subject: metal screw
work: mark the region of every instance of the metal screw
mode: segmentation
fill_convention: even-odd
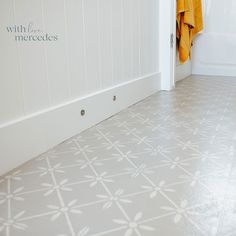
[[[113,97],[113,101],[116,101],[117,98],[115,94]]]
[[[83,108],[81,111],[81,116],[84,116],[85,114],[85,110]]]

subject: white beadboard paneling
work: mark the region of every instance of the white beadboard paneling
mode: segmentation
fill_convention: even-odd
[[[141,19],[140,24],[140,38],[141,42],[140,46],[141,62],[141,75],[142,75],[146,74],[149,69],[150,58],[149,51],[149,47],[150,39],[149,30],[151,27],[151,25],[149,25],[149,17],[150,19],[149,11],[150,9],[149,8],[150,0],[140,0],[140,10],[141,8],[140,15]]]
[[[140,70],[141,72],[141,66],[140,59],[141,61],[140,49],[141,45],[140,30],[140,18],[141,20],[140,13],[141,12],[140,5],[140,1],[142,0],[132,0],[133,14],[132,13],[133,19],[133,28],[132,26],[133,34],[133,77],[136,78],[140,76],[141,75]]]
[[[86,51],[86,58],[87,84],[87,91],[88,93],[97,91],[101,88],[101,84],[99,70],[99,37],[98,26],[99,28],[98,19],[98,1],[96,0],[83,0],[84,2],[84,17],[85,29]]]
[[[156,30],[154,30],[159,28],[153,28],[156,26],[155,17],[157,15],[156,10],[158,11],[158,9],[155,9],[156,3],[156,1],[152,0],[150,0],[149,5],[148,11],[149,17],[149,21],[148,25],[151,25],[147,28],[149,28],[149,46],[148,50],[149,56],[149,60],[148,71],[156,71],[153,64],[154,60],[154,54],[157,54],[156,47],[156,45],[155,47],[157,41],[155,36]]]
[[[159,1],[153,0],[152,1],[153,4],[152,9],[152,19],[151,19],[153,27],[152,30],[152,46],[151,50],[152,54],[152,61],[151,63],[152,67],[151,71],[156,72],[154,71],[159,71],[159,45],[156,43],[159,42],[159,16]]]
[[[124,28],[123,21],[122,17],[124,13],[123,10],[123,0],[118,1],[116,0],[111,0],[112,2],[112,25],[113,45],[113,52],[114,72],[114,84],[118,84],[123,81],[124,71]]]
[[[113,62],[112,41],[112,1],[110,0],[101,0],[99,1],[100,29],[100,53],[101,51],[100,59],[102,84],[102,88],[106,88],[112,86],[113,82]]]
[[[41,29],[45,33],[58,35],[59,40],[54,42],[19,42],[17,45],[7,39],[11,36],[1,28],[0,36],[2,52],[7,52],[0,55],[2,63],[1,76],[2,92],[0,96],[2,112],[0,122],[2,123],[19,118],[27,114],[77,98],[92,92],[140,77],[140,76],[158,71],[158,50],[159,40],[157,35],[159,26],[157,21],[159,12],[156,8],[159,4],[156,0],[54,0],[24,0],[20,1],[12,0],[8,1],[4,0],[0,3],[1,15],[1,23],[8,25],[14,24],[14,12],[16,25],[27,24],[32,21],[36,27]]]
[[[46,48],[47,48],[46,52],[48,68],[48,77],[50,85],[50,94],[53,106],[60,103],[67,101],[70,97],[70,81],[68,69],[69,69],[66,48],[67,50],[65,32],[66,32],[65,28],[64,9],[64,0],[40,0],[43,1],[43,6],[45,26],[45,31],[53,35],[58,35],[58,41],[46,42]]]
[[[145,69],[143,74],[150,73],[148,72],[153,71],[152,62],[153,64],[153,53],[155,49],[155,44],[157,43],[153,41],[154,37],[154,30],[153,26],[155,22],[154,23],[153,13],[154,15],[153,8],[155,5],[154,3],[153,5],[153,0],[148,0],[146,4],[145,14],[147,19],[145,27],[145,31],[146,37],[145,35],[146,45],[142,47],[146,47],[146,59],[143,60],[146,61]],[[144,61],[143,64],[145,64]]]
[[[133,28],[133,4],[132,6],[133,0],[125,0],[124,3],[124,48],[124,80],[129,80],[133,79],[133,72],[134,68],[133,61],[133,35],[134,37]]]
[[[71,94],[72,98],[76,98],[82,96],[86,94],[86,88],[85,67],[84,42],[83,43],[84,38],[83,33],[83,19],[82,4],[82,0],[71,0],[66,2],[67,22],[68,44],[68,51],[70,67],[71,85]]]
[[[0,145],[1,155],[5,157],[0,159],[0,176],[11,169],[44,152],[59,143],[77,134],[83,130],[92,126],[120,111],[123,109],[160,90],[160,73],[156,73],[151,75],[118,85],[118,86],[95,93],[83,98],[72,101],[32,115],[18,121],[10,123],[0,127]],[[80,111],[82,108],[86,108],[86,115],[81,118]],[[112,98],[115,93],[117,96],[117,100],[115,103]],[[98,104],[102,104],[98,107],[101,109],[97,109]]]
[[[45,75],[46,73],[45,69],[44,56],[44,52],[42,43],[31,41],[22,41],[17,42],[19,50],[20,69],[21,77],[23,81],[23,90],[25,101],[25,112],[28,114],[44,108],[48,107],[49,103],[48,90],[47,83]],[[14,0],[15,9],[12,10],[15,12],[15,20],[17,25],[28,25],[31,21],[33,24],[33,28],[42,30],[42,18],[40,13],[41,5],[40,1],[34,0],[24,0],[20,1]]]
[[[8,0],[4,0],[2,5],[0,9],[0,20],[2,27],[0,27],[0,56],[0,117],[0,123],[4,123],[9,120],[16,119],[19,115],[22,116],[24,115],[24,108],[23,97],[21,87],[21,83],[19,63],[17,55],[17,46],[14,40],[14,35],[7,33],[6,27],[11,26],[15,24],[14,17],[13,6],[13,2]],[[7,48],[6,45],[10,45]]]

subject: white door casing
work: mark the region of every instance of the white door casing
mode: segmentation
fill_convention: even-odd
[[[175,14],[176,4],[176,0],[161,0],[160,3],[160,34],[159,32],[160,38],[160,52],[159,57],[161,74],[162,78],[162,90],[168,90],[166,91],[172,90],[175,86],[175,74],[176,46],[176,21],[175,17],[176,13]]]

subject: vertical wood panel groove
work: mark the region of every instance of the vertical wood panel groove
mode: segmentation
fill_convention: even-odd
[[[83,45],[84,61],[84,70],[85,87],[87,92],[88,88],[88,83],[87,79],[88,81],[87,70],[88,70],[87,65],[87,53],[86,46],[87,48],[86,41],[86,34],[85,17],[85,2],[83,2],[87,0],[82,0],[81,5],[82,3],[82,19],[83,27],[82,25],[83,29]]]
[[[143,75],[142,74],[141,69],[141,0],[137,0],[138,8],[138,14],[139,12],[138,17],[138,34],[139,38],[138,36],[139,40],[138,38],[139,48],[139,76]]]
[[[12,93],[17,92],[21,103],[14,102],[8,106],[12,109],[5,109],[9,114],[2,119],[4,123],[9,119],[14,119],[55,106],[110,87],[124,82],[131,81],[159,70],[159,45],[158,0],[152,0],[49,0],[42,0],[33,2],[29,0],[23,0],[19,2],[15,0],[10,0],[11,8],[13,9],[11,19],[17,25],[27,25],[30,21],[35,22],[35,28],[41,28],[41,33],[60,36],[57,41],[33,42],[17,42],[4,46],[13,48],[9,48],[16,59],[15,64],[18,74],[9,73],[7,67],[3,72],[12,80],[7,84]],[[15,36],[7,32],[0,31],[5,38]],[[6,92],[0,99],[4,100],[4,96],[10,98]],[[12,84],[20,83],[12,89]],[[2,19],[8,23],[8,17]],[[19,111],[12,112],[15,107]],[[7,100],[6,105],[1,103],[7,108]],[[14,23],[9,22],[9,26]],[[4,2],[9,0],[1,0]],[[17,78],[13,78],[16,74]]]
[[[133,45],[134,37],[134,30],[132,26],[133,26],[133,19],[134,15],[133,6],[133,0],[130,0],[130,2],[131,8],[130,6],[131,11],[130,15],[131,15],[130,19],[131,33],[131,55],[132,53],[131,58],[131,75],[133,79],[134,77],[134,49]]]
[[[110,5],[111,9],[110,8],[111,12],[111,20],[110,18],[111,22],[111,43],[110,41],[111,45],[111,53],[112,63],[111,61],[112,67],[112,85],[114,85],[114,60],[113,45],[113,0],[109,1],[111,2],[111,7]]]
[[[124,67],[125,63],[124,65],[125,60],[124,55],[125,55],[124,52],[124,0],[119,0],[121,1],[121,43],[122,53],[121,51],[122,55],[121,54],[122,59],[121,70],[122,70],[121,75],[122,77],[121,80],[127,79],[125,77],[125,71]],[[126,1],[128,0],[125,0]]]
[[[65,46],[66,62],[67,75],[68,89],[69,96],[70,98],[72,97],[71,86],[71,75],[70,64],[69,53],[68,36],[68,28],[67,13],[66,4],[66,0],[63,0],[63,5],[64,21],[65,37]]]
[[[44,51],[45,65],[46,79],[47,83],[48,93],[49,106],[52,106],[52,102],[51,91],[49,78],[48,69],[48,65],[47,50],[47,46],[45,42],[43,43],[44,45]],[[45,19],[44,8],[44,0],[41,0],[41,12],[42,16],[43,30],[46,31]]]
[[[26,115],[26,100],[24,90],[24,82],[22,77],[21,60],[20,52],[18,44],[18,42],[14,42],[16,43],[16,52],[18,64],[19,70],[19,77],[18,77],[20,80],[21,88],[20,88],[22,99],[22,106],[23,114]],[[14,19],[15,24],[17,24],[16,19],[16,11],[15,0],[12,0],[13,11]]]
[[[98,64],[99,64],[98,68],[99,72],[98,77],[99,77],[100,89],[104,88],[103,87],[102,79],[101,74],[101,63],[102,59],[101,54],[102,56],[101,45],[101,24],[100,11],[101,7],[100,9],[100,2],[102,1],[98,0],[97,1],[97,24],[98,40],[99,41],[98,44],[99,49],[98,52],[99,50],[98,57]]]

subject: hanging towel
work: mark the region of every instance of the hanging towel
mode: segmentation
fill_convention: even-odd
[[[177,0],[177,31],[176,36],[177,34],[178,44],[179,58],[181,63],[182,63],[186,62],[189,58],[191,54],[192,41],[196,34],[200,32],[203,28],[202,6],[201,1],[202,0]]]
[[[194,19],[195,23],[194,27],[191,32],[192,32],[192,41],[193,39],[196,35],[197,34],[203,30],[203,22],[202,5],[202,0],[193,0],[194,12]]]

